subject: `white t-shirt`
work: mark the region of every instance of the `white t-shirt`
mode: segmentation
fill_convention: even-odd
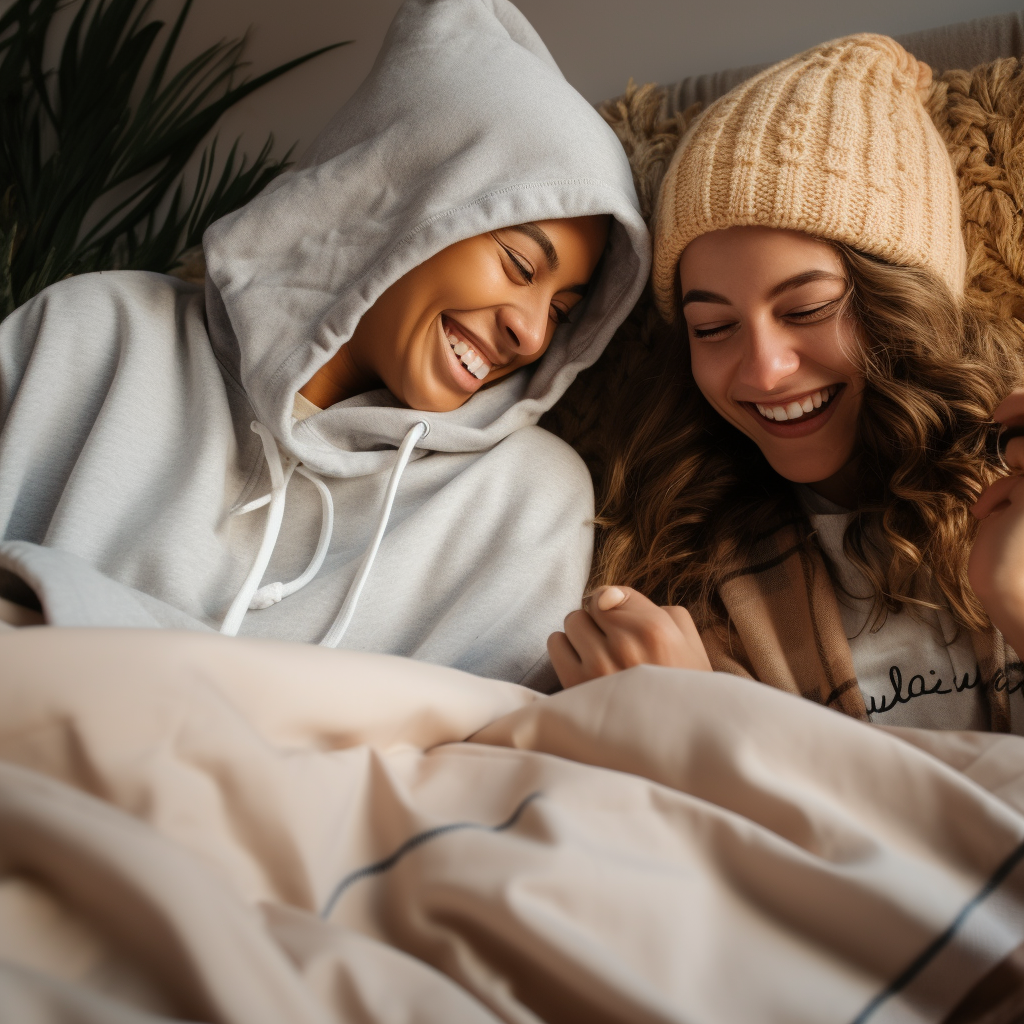
[[[919,609],[920,618],[905,612],[887,615],[882,626],[871,632],[871,589],[863,573],[846,558],[841,540],[853,514],[828,501],[806,486],[797,489],[823,550],[831,559],[840,583],[836,593],[842,623],[850,643],[854,669],[872,723],[953,730],[988,728],[987,700],[979,685],[978,664],[968,632],[957,629],[950,615],[944,610]],[[1015,732],[1024,732],[1024,692],[1011,695],[1011,719]]]

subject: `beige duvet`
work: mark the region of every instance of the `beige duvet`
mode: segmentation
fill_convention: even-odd
[[[465,1022],[788,1022],[940,1022],[1024,940],[1024,738],[880,730],[762,686],[724,675],[642,667],[553,696],[404,659],[174,632],[58,630],[42,627],[0,633],[0,1022],[133,1024],[169,1020],[255,1024]]]

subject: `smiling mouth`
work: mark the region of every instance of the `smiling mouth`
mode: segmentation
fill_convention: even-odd
[[[441,316],[442,328],[449,345],[463,367],[471,374],[479,380],[483,380],[493,369],[492,364],[482,357],[473,346],[468,343],[452,326],[447,317]]]
[[[828,386],[796,400],[781,404],[768,404],[748,402],[743,403],[755,409],[762,419],[777,422],[788,422],[809,420],[825,412],[834,398],[844,385],[838,384]]]

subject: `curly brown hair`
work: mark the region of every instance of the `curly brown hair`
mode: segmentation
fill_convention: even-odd
[[[998,402],[1024,378],[1024,357],[1018,323],[989,320],[967,301],[958,301],[938,278],[924,270],[892,265],[832,242],[841,257],[850,283],[844,315],[856,317],[865,341],[862,364],[866,382],[859,428],[857,472],[860,502],[844,535],[844,552],[865,574],[873,590],[876,629],[888,612],[943,604],[961,628],[985,629],[989,620],[967,581],[967,562],[976,527],[969,506],[998,472],[989,445],[991,415]],[[730,575],[749,563],[756,542],[788,523],[797,525],[807,544],[817,544],[793,486],[772,469],[754,442],[719,416],[701,394],[692,377],[682,321],[654,357],[658,370],[636,380],[637,399],[606,473],[593,582],[631,585],[661,604],[685,604],[700,629],[723,630],[726,616],[717,589]]]

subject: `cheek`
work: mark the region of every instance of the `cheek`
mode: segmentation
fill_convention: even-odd
[[[481,245],[462,244],[445,250],[417,268],[422,294],[430,296],[431,303],[439,312],[445,309],[465,311],[490,307],[499,301],[507,278],[499,261]]]
[[[706,399],[713,405],[724,405],[728,384],[728,370],[721,359],[715,359],[707,346],[695,346],[690,342],[690,357],[691,373],[695,383]]]
[[[834,330],[825,334],[819,341],[827,362],[830,367],[854,382],[863,377],[862,363],[865,343],[858,325],[848,319],[843,319],[836,326]]]

